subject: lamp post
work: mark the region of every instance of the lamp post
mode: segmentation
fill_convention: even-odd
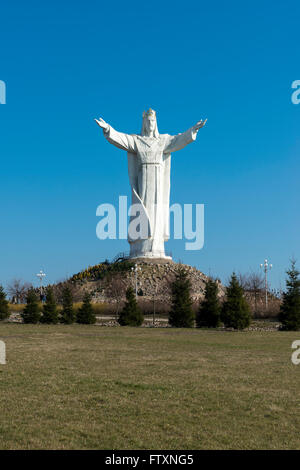
[[[131,268],[132,272],[134,272],[135,276],[135,294],[137,298],[137,275],[138,271],[142,271],[141,270],[140,266],[139,268],[136,262],[134,266],[134,267]]]
[[[42,295],[42,287],[43,279],[46,275],[41,269],[40,272],[37,274],[35,275],[39,278],[40,284],[40,295]]]
[[[157,286],[156,284],[155,289],[153,296],[153,322],[152,322],[154,327],[155,326],[155,322],[156,308],[156,302],[157,290]]]
[[[260,267],[264,269],[265,277],[265,307],[267,311],[268,303],[268,270],[272,268],[274,266],[271,264],[269,264],[267,259],[265,259],[264,262],[264,264],[260,264]]]

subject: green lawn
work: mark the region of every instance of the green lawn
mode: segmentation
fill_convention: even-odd
[[[156,328],[114,328],[95,326],[58,326],[11,324],[0,324],[0,338],[7,343],[7,365],[0,365],[0,449],[267,449],[300,449],[300,416],[299,409],[300,367],[291,363],[291,342],[300,338],[300,332],[234,332]]]

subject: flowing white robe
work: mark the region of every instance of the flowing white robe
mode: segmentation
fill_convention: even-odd
[[[157,138],[137,135],[131,135],[119,132],[110,126],[103,134],[109,142],[119,148],[127,151],[128,159],[128,169],[130,182],[132,190],[132,204],[139,204],[148,226],[146,230],[142,231],[138,237],[133,238],[129,232],[128,240],[130,244],[130,257],[144,257],[165,258],[164,243],[169,237],[169,210],[170,188],[170,175],[171,153],[180,150],[196,139],[197,132],[192,128],[181,134],[174,136],[163,134]]]

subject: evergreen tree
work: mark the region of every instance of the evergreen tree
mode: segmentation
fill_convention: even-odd
[[[60,319],[61,323],[70,324],[74,323],[76,317],[74,308],[73,307],[73,298],[71,289],[67,286],[63,289],[62,296],[62,302],[63,308],[61,313],[61,317]]]
[[[279,320],[282,324],[282,329],[295,331],[300,329],[300,281],[299,276],[300,272],[296,269],[295,264],[296,264],[295,260],[291,260],[291,268],[287,271],[288,277],[286,283],[287,289],[283,296],[283,301],[280,310],[279,316]]]
[[[169,324],[174,327],[189,328],[194,326],[195,315],[192,308],[191,290],[191,286],[190,281],[186,272],[181,266],[177,272],[175,280],[172,284],[171,288],[172,292],[172,303],[171,310],[169,316]]]
[[[6,295],[2,286],[0,286],[0,320],[4,320],[8,318],[10,315],[9,304],[7,300],[6,299]]]
[[[96,318],[93,307],[91,303],[91,298],[89,293],[86,293],[84,297],[82,305],[79,309],[77,315],[77,320],[76,318],[77,323],[84,324],[92,324],[96,323]]]
[[[221,315],[221,319],[226,327],[237,329],[243,329],[249,326],[251,321],[250,314],[250,308],[244,296],[244,292],[242,287],[239,282],[234,272],[231,277],[230,283],[226,291],[226,299],[222,307]]]
[[[39,322],[41,317],[40,307],[38,302],[38,298],[34,290],[30,289],[27,294],[26,299],[26,305],[21,315],[22,318],[24,323],[31,323],[35,324]]]
[[[134,291],[130,286],[126,291],[126,300],[124,307],[120,313],[118,321],[121,326],[138,326],[142,325],[144,318],[143,314],[140,308],[137,303]]]
[[[220,320],[221,308],[218,296],[218,286],[217,282],[209,278],[206,283],[205,290],[205,296],[199,307],[196,317],[196,324],[198,328],[205,327],[210,327],[217,328],[220,324]]]
[[[57,324],[58,322],[58,312],[56,303],[53,290],[51,286],[49,286],[46,291],[46,301],[44,305],[43,306],[43,310],[42,315],[40,320],[42,323],[49,324]]]

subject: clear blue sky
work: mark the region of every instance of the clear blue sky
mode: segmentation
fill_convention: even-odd
[[[270,278],[273,287],[284,286],[285,272],[292,255],[300,260],[299,233],[300,107],[291,103],[291,83],[300,78],[300,54],[299,1],[219,1],[211,2],[153,1],[149,2],[131,1],[13,1],[1,4],[0,53],[0,79],[7,83],[7,104],[0,107],[1,206],[0,255],[0,282],[5,284],[15,276],[36,283],[35,274],[42,268],[46,271],[48,282],[53,282],[129,248],[126,241],[101,241],[96,238],[96,207],[103,202],[116,203],[119,195],[129,195],[126,154],[108,144],[92,118],[101,116],[119,130],[130,133],[140,132],[142,110],[151,107],[157,111],[159,132],[173,134],[184,131],[201,118],[208,117],[207,126],[200,131],[196,142],[172,156],[171,202],[205,204],[205,247],[199,252],[184,251],[184,241],[171,241],[166,245],[175,258],[226,280],[232,270],[245,272],[256,269],[266,256],[275,265]]]

